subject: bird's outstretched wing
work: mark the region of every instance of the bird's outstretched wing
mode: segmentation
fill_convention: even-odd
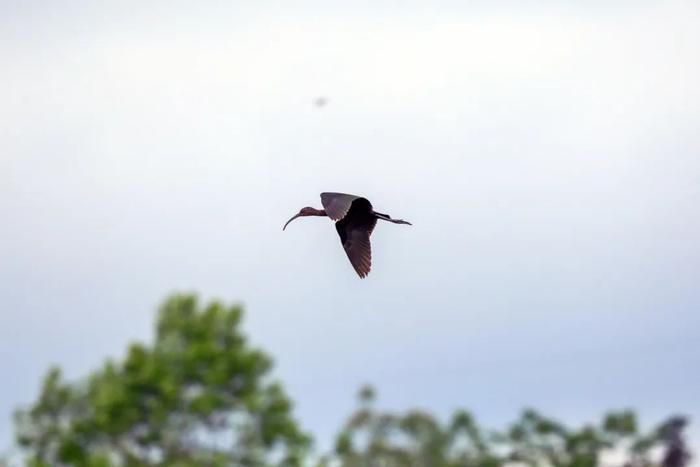
[[[371,267],[371,253],[370,234],[368,230],[362,229],[354,229],[341,225],[341,221],[336,224],[336,228],[341,238],[342,245],[353,267],[359,276],[363,278],[369,274]]]
[[[344,218],[348,213],[352,205],[353,201],[360,199],[364,199],[371,210],[371,204],[365,199],[355,195],[341,193],[325,192],[320,195],[322,204],[327,215],[334,221],[338,221]]]
[[[377,220],[372,214],[371,206],[367,200],[363,198],[357,198],[352,204],[346,215],[339,221],[335,225],[344,249],[354,269],[361,278],[366,277],[370,271],[371,267],[371,251],[370,236],[376,224]]]

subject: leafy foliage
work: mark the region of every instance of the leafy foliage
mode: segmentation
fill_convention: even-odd
[[[226,307],[216,301],[200,308],[195,297],[177,295],[167,300],[159,311],[153,345],[132,344],[122,361],[109,361],[82,381],[66,381],[57,367],[48,371],[36,403],[16,413],[17,437],[30,467],[79,466],[94,467],[167,465],[172,467],[275,466],[294,467],[314,463],[319,467],[497,467],[501,466],[592,467],[603,465],[634,467],[686,467],[690,457],[681,434],[688,421],[682,417],[672,417],[647,434],[641,433],[635,413],[628,410],[609,413],[597,424],[573,429],[532,409],[524,410],[518,419],[504,431],[485,431],[470,412],[458,409],[446,422],[421,409],[400,413],[376,411],[374,390],[370,387],[361,388],[358,409],[350,416],[337,437],[333,452],[317,460],[309,455],[310,438],[302,432],[292,416],[292,405],[281,384],[270,380],[271,358],[249,344],[241,331],[242,310],[236,306]]]
[[[228,307],[216,302],[200,309],[194,296],[174,296],[165,302],[159,312],[154,345],[132,344],[122,362],[109,361],[85,381],[65,382],[58,368],[51,369],[45,377],[40,396],[34,405],[16,413],[18,440],[29,454],[29,464],[33,466],[80,465],[99,467],[115,465],[136,466],[162,464],[175,466],[272,465],[300,465],[309,441],[291,416],[292,405],[281,385],[267,379],[272,363],[267,355],[249,345],[240,330],[242,310],[237,306]]]
[[[524,410],[519,419],[503,432],[485,432],[470,413],[462,410],[455,412],[447,423],[443,423],[431,414],[420,411],[409,411],[403,414],[379,412],[374,409],[375,394],[371,388],[363,388],[359,395],[359,408],[348,420],[336,440],[335,452],[321,461],[320,466],[366,467],[493,467],[506,465],[568,467],[595,467],[601,465],[624,465],[628,467],[681,467],[687,464],[689,458],[684,446],[680,431],[685,424],[684,419],[674,416],[648,435],[639,434],[636,416],[631,410],[608,413],[599,424],[572,429],[531,409]],[[665,449],[666,453],[662,459],[653,460],[655,448]]]

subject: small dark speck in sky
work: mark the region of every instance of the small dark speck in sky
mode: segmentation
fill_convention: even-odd
[[[326,106],[328,103],[328,98],[324,97],[325,96],[320,96],[315,98],[313,102],[315,107],[321,108]]]

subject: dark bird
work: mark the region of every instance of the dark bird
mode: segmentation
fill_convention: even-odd
[[[290,222],[299,217],[312,216],[326,216],[335,221],[335,225],[344,249],[353,267],[359,276],[363,278],[367,276],[371,267],[371,253],[370,236],[376,225],[378,219],[394,223],[412,225],[408,222],[400,219],[392,219],[389,215],[376,212],[369,201],[365,198],[348,194],[327,192],[320,195],[322,204],[324,209],[316,209],[312,207],[304,207],[284,225],[283,231]]]

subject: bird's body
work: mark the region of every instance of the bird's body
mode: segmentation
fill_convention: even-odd
[[[326,216],[336,222],[336,229],[339,235],[344,249],[354,269],[361,278],[366,277],[371,267],[371,251],[370,236],[375,227],[378,219],[394,223],[412,225],[408,222],[400,219],[393,219],[388,215],[375,212],[371,204],[366,198],[354,195],[340,193],[324,192],[321,196],[321,201],[324,209],[321,210],[309,207],[304,208],[286,223],[282,230],[295,218],[305,216]]]

